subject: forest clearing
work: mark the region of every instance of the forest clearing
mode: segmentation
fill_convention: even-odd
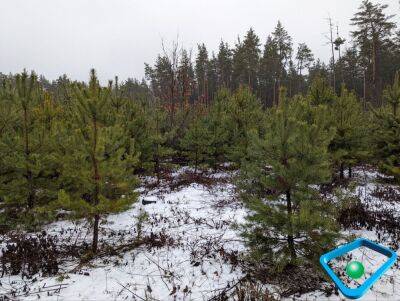
[[[346,18],[346,33],[330,15],[325,21],[324,47],[329,50],[328,60],[319,58],[304,41],[295,42],[282,21],[277,20],[272,30],[259,35],[252,26],[230,43],[218,37],[218,44],[197,43],[194,51],[178,39],[170,43],[161,40],[161,50],[151,63],[141,63],[142,79],[116,76],[106,80],[97,67],[85,71],[85,79],[73,72],[47,77],[23,66],[17,71],[9,66],[11,53],[0,46],[0,300],[207,300],[211,301],[342,300],[359,297],[365,300],[400,300],[400,105],[400,31],[396,15],[391,13],[398,3],[382,3],[365,0],[345,4],[354,9]],[[80,39],[90,48],[78,47],[81,56],[95,65],[97,52],[89,49],[95,44],[106,59],[116,73],[129,65],[131,56],[115,69],[127,48],[121,47],[110,58],[100,46],[99,32],[110,47],[132,40],[116,30],[138,21],[122,7],[147,11],[136,3],[123,0],[113,8],[106,0],[94,6],[89,11],[72,9],[69,14],[108,20],[102,28],[113,31],[114,36],[87,26],[72,35],[74,23],[56,22],[64,35],[55,35],[40,47],[44,52],[34,57],[49,63],[52,51],[43,49],[52,45],[64,45],[65,53],[58,52],[56,68],[70,66],[62,60],[72,55],[64,41],[54,42],[61,36],[74,43]],[[4,34],[0,16],[0,34],[17,48],[15,62],[20,62],[18,41],[27,32],[36,33],[27,26],[13,37]],[[20,6],[19,14],[29,8],[40,16],[48,5]],[[137,48],[144,49],[147,38],[134,43]],[[33,14],[26,18],[34,28],[37,22]],[[51,25],[56,15],[43,17]],[[323,3],[315,1],[311,6],[326,8]],[[183,24],[193,24],[193,20],[183,19]],[[17,12],[11,4],[7,10]],[[150,35],[156,29],[146,28]],[[74,56],[70,63],[81,60]],[[180,4],[176,9],[188,9]]]

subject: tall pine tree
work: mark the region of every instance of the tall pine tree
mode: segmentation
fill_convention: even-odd
[[[397,25],[391,21],[393,16],[385,14],[384,10],[388,7],[386,4],[375,4],[368,0],[364,0],[360,6],[358,11],[351,20],[355,30],[351,33],[360,51],[360,55],[364,58],[364,65],[368,71],[368,75],[367,79],[370,84],[368,89],[369,93],[372,98],[373,104],[377,105],[381,105],[383,84],[382,75],[382,52],[391,42],[390,38],[393,30]]]
[[[221,88],[232,89],[232,51],[229,46],[226,42],[221,41],[219,46],[219,50],[217,56],[217,64],[218,84],[218,88]]]
[[[252,28],[250,28],[242,41],[239,38],[234,50],[233,57],[233,74],[235,85],[235,87],[239,87],[241,85],[245,85],[249,87],[255,94],[258,88],[258,74],[260,58],[260,42],[259,38],[256,34]]]

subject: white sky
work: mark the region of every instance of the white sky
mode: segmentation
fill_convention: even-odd
[[[86,81],[90,68],[95,67],[102,82],[117,75],[122,79],[129,77],[143,78],[144,74],[144,62],[153,63],[157,55],[161,50],[161,39],[168,45],[179,36],[179,41],[182,46],[195,52],[197,43],[204,42],[210,50],[216,51],[221,38],[233,45],[238,35],[242,36],[252,26],[263,44],[279,19],[293,38],[295,44],[305,42],[313,51],[315,56],[327,61],[329,57],[329,48],[324,37],[328,30],[326,18],[330,15],[338,25],[343,37],[348,38],[350,20],[362,0],[198,0],[30,0],[0,0],[0,73],[19,72],[24,68],[34,70],[50,79],[54,79],[64,73],[75,79]],[[388,13],[395,14],[400,13],[398,0],[381,0],[378,2],[389,4]],[[396,15],[395,22],[399,20]]]

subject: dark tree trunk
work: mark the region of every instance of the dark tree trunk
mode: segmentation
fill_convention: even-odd
[[[33,187],[32,188],[30,184],[29,186],[31,187],[29,187],[30,191],[28,197],[28,207],[29,209],[33,209],[33,208],[35,204],[34,196]],[[31,175],[29,175],[28,178],[28,182],[31,182]]]
[[[197,174],[198,164],[198,153],[196,150],[195,155],[195,174]]]
[[[157,181],[157,186],[160,182],[160,161],[158,153],[158,144],[156,147],[156,155],[152,158],[154,158],[154,171],[156,175]]]
[[[352,178],[352,168],[350,165],[348,168],[348,177],[351,178]]]
[[[372,63],[372,74],[373,90],[374,88],[373,94],[375,97],[374,101],[376,106],[381,106],[382,104],[382,93],[383,87],[381,75],[380,70],[380,47],[379,42],[376,38],[372,38],[372,56],[373,54]]]
[[[342,162],[340,165],[340,179],[344,179],[344,165]]]
[[[155,165],[155,170],[157,181],[157,185],[160,184],[160,176],[161,178],[160,171],[159,161],[157,158]]]
[[[93,235],[92,247],[92,251],[94,254],[97,253],[98,245],[99,227],[99,222],[100,218],[99,214],[96,214],[94,217]]]
[[[276,100],[275,105],[278,106],[279,106],[280,101],[279,97],[280,99],[280,86],[281,82],[280,81],[280,76],[277,81],[276,80],[274,89],[275,97],[275,102]]]
[[[33,182],[33,175],[28,163],[30,160],[30,144],[28,128],[28,111],[26,107],[24,107],[24,150],[25,156],[26,172],[25,177],[28,183],[29,193],[27,199],[27,204],[29,209],[33,208],[35,204],[35,194]]]
[[[287,210],[288,216],[288,233],[287,240],[291,259],[292,263],[296,258],[296,253],[295,249],[294,240],[292,220],[292,213],[293,215],[292,209],[291,194],[290,190],[287,190],[286,193]]]
[[[95,184],[93,195],[93,205],[96,206],[99,204],[100,184],[100,175],[98,163],[96,156],[98,136],[98,132],[97,121],[94,117],[93,121],[94,133],[93,132],[94,137],[94,141],[92,153],[93,175],[94,184]],[[100,217],[99,214],[95,214],[94,217],[93,240],[92,244],[92,248],[93,254],[97,252],[98,243],[99,221]]]

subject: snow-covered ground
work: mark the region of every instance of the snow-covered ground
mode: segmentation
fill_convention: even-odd
[[[92,266],[74,270],[77,273],[68,273],[78,264],[73,262],[65,265],[63,278],[57,277],[37,277],[34,282],[15,276],[1,278],[0,295],[14,288],[18,291],[19,299],[30,300],[73,300],[206,300],[215,295],[222,289],[242,276],[240,269],[227,260],[232,252],[233,256],[244,249],[240,236],[231,227],[233,223],[241,223],[246,213],[245,209],[233,202],[234,187],[230,184],[222,183],[208,188],[197,183],[174,191],[156,189],[148,191],[142,189],[139,201],[128,211],[108,217],[102,225],[103,237],[107,233],[125,233],[123,240],[134,239],[137,229],[137,220],[140,212],[147,211],[148,218],[143,224],[143,235],[154,233],[163,233],[174,243],[158,248],[141,247],[127,252],[121,257],[110,258],[107,262],[95,261]],[[77,239],[87,239],[91,235],[75,230],[85,225],[76,225],[70,222],[58,222],[47,226],[47,233],[51,235],[59,233],[73,233]],[[142,199],[157,202],[154,204],[142,205]],[[26,297],[22,289],[26,284],[30,288]],[[228,177],[228,174],[217,174],[218,178]],[[50,292],[39,293],[50,289]],[[58,286],[62,289],[54,291]]]
[[[128,211],[107,217],[101,225],[101,235],[103,242],[125,244],[137,237],[137,219],[144,211],[148,215],[142,226],[142,237],[160,233],[169,241],[158,247],[142,246],[125,251],[120,255],[97,260],[81,267],[76,261],[65,262],[61,268],[60,276],[54,277],[36,276],[32,279],[23,279],[19,276],[4,277],[0,279],[0,296],[14,289],[19,300],[208,300],[230,284],[236,283],[243,275],[239,265],[235,265],[235,259],[246,249],[238,232],[231,226],[244,221],[247,211],[235,198],[235,187],[229,182],[229,173],[219,173],[211,176],[219,182],[215,185],[190,184],[178,187],[172,191],[165,186],[148,189],[141,187],[139,201]],[[392,268],[367,294],[362,300],[400,300],[400,268]],[[359,169],[354,172],[358,183],[354,191],[363,201],[382,209],[381,201],[372,195],[378,186],[389,185],[376,183],[380,173],[363,169]],[[51,235],[61,234],[73,241],[90,241],[90,232],[85,224],[62,221],[46,226],[46,232]],[[353,260],[358,259],[364,263],[368,276],[384,259],[379,254],[358,251],[353,253]],[[344,300],[342,295],[326,297],[323,292],[312,292],[297,298],[303,300]],[[346,230],[346,234],[369,238],[373,240],[377,239],[375,231],[362,230]],[[335,263],[336,269],[341,272],[349,259],[343,258]],[[395,202],[387,202],[387,208],[400,211],[399,204]],[[172,178],[178,177],[188,170],[184,168],[172,174]],[[143,205],[142,200],[156,202],[153,204]]]

